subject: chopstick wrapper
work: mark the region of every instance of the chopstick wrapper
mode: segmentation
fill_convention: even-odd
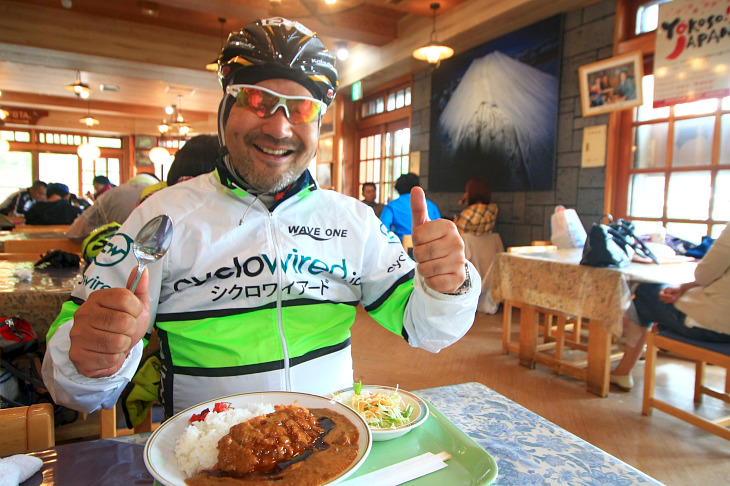
[[[16,455],[0,459],[0,486],[17,486],[35,474],[43,465],[43,461],[39,458],[22,454]]]
[[[349,480],[345,480],[342,484],[348,486],[370,486],[374,485],[383,486],[396,486],[417,478],[431,473],[446,467],[447,465],[444,461],[450,459],[451,456],[446,452],[435,454],[429,452],[369,473]]]

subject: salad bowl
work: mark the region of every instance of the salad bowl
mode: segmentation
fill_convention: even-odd
[[[402,436],[426,422],[429,415],[429,409],[425,402],[417,396],[401,389],[385,386],[372,386],[365,385],[358,386],[357,393],[354,387],[337,391],[330,395],[332,399],[349,407],[362,416],[368,424],[371,432],[373,441],[385,441],[394,439]],[[363,409],[367,409],[370,413],[364,414]]]

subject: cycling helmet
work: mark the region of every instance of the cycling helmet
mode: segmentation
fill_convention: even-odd
[[[322,42],[315,34],[300,23],[279,17],[259,20],[236,32],[231,33],[218,58],[218,74],[223,91],[229,84],[255,84],[266,79],[281,78],[293,80],[305,86],[315,98],[320,100],[329,106],[335,96],[338,84],[338,75],[335,66],[335,56],[331,55]]]
[[[99,255],[106,244],[121,226],[119,223],[113,222],[98,228],[91,232],[87,238],[83,241],[81,251],[84,259],[88,266]]]

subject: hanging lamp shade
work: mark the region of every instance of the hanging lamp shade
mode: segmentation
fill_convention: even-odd
[[[74,93],[79,97],[83,99],[88,99],[92,91],[87,84],[81,82],[80,76],[80,72],[77,70],[77,78],[75,83],[69,85],[65,85],[63,88]]]
[[[156,166],[166,164],[170,162],[171,156],[169,152],[166,148],[157,146],[151,149],[149,153],[149,158],[152,163]]]
[[[218,60],[217,56],[214,60],[205,65],[206,70],[210,71],[217,72],[218,68]],[[222,17],[217,19],[220,23],[221,51],[223,47],[223,39],[224,33],[223,35],[224,26],[226,19]]]
[[[100,150],[98,146],[89,143],[85,143],[78,146],[77,151],[77,155],[83,160],[94,160],[100,157]]]
[[[433,64],[438,65],[441,60],[449,58],[454,55],[454,50],[447,46],[441,44],[437,41],[436,34],[436,10],[441,7],[439,3],[433,3],[429,6],[433,11],[433,27],[429,43],[413,51],[413,57],[419,60],[423,60]]]

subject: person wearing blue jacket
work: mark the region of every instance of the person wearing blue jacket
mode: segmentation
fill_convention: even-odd
[[[411,190],[415,187],[420,187],[418,174],[408,173],[400,176],[396,181],[395,188],[400,196],[386,205],[381,214],[380,218],[386,228],[394,232],[402,242],[404,235],[412,235],[411,200]],[[438,207],[431,200],[426,200],[427,211],[429,220],[434,221],[441,218]]]

